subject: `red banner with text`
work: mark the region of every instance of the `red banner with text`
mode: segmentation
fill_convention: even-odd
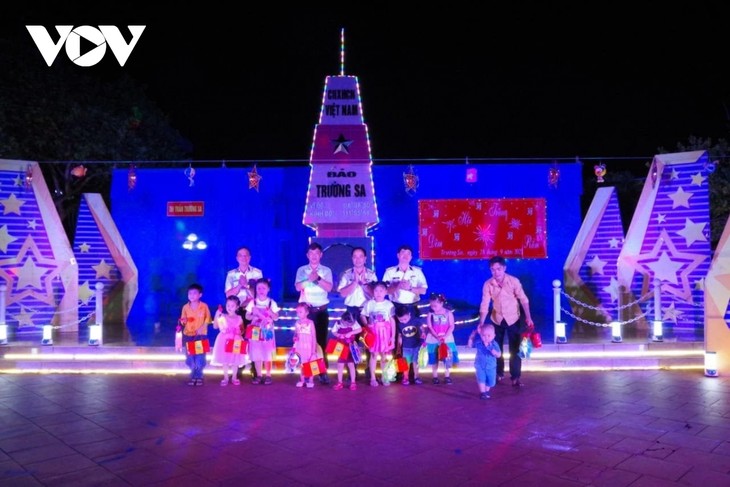
[[[498,255],[508,258],[547,258],[546,227],[546,203],[544,198],[522,198],[518,199],[467,199],[419,200],[419,254],[421,259],[483,259]]]

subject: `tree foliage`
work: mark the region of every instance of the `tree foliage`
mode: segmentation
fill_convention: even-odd
[[[50,68],[38,58],[38,53],[21,44],[0,40],[0,128],[0,158],[38,161],[51,190],[58,210],[69,237],[72,242],[78,206],[83,192],[100,192],[108,199],[112,170],[117,165],[125,165],[132,161],[173,161],[187,158],[191,151],[190,145],[170,124],[167,117],[146,95],[145,88],[120,70],[110,73],[58,61]],[[87,170],[83,177],[75,177],[73,169],[82,164]]]

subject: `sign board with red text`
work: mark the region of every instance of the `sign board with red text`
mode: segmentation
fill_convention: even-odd
[[[547,257],[546,227],[546,200],[542,198],[520,198],[510,199],[463,199],[419,200],[419,254],[422,259],[487,259],[497,254],[507,258],[520,258],[543,259]]]

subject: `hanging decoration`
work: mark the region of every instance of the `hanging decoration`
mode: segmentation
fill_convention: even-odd
[[[650,175],[652,183],[652,188],[655,188],[658,178],[658,168],[655,160],[651,163],[650,170]]]
[[[594,168],[594,173],[597,179],[597,183],[603,183],[604,181],[603,177],[605,176],[607,172],[605,164],[601,163],[602,164],[595,165]]]
[[[557,188],[559,183],[560,175],[560,171],[558,167],[557,162],[554,162],[552,167],[548,170],[548,180],[549,186],[553,188]]]
[[[28,164],[25,170],[24,183],[26,189],[30,189],[32,185],[33,177],[33,170],[32,165]]]
[[[80,179],[81,178],[85,177],[85,176],[87,172],[87,168],[86,167],[82,165],[78,165],[71,169],[70,174],[75,177]]]
[[[405,190],[411,196],[416,193],[419,185],[419,176],[415,173],[413,165],[409,165],[408,172],[403,172],[403,178]]]
[[[132,109],[132,115],[129,120],[129,128],[132,130],[136,130],[141,125],[142,117],[142,113],[140,109],[135,105]]]
[[[478,180],[478,175],[477,170],[475,167],[471,167],[469,161],[468,157],[466,157],[466,163],[467,167],[466,171],[465,180],[468,183],[476,183]]]
[[[128,173],[128,189],[129,191],[133,190],[136,186],[137,180],[136,169],[134,164],[130,164],[129,170]]]
[[[188,168],[185,169],[184,173],[187,178],[188,178],[189,182],[189,187],[193,187],[195,182],[194,180],[196,172],[191,163]]]
[[[251,171],[248,172],[249,189],[255,189],[259,193],[259,188],[260,180],[264,178],[258,174],[256,165],[254,165]]]
[[[710,174],[714,173],[718,163],[718,161],[709,161],[705,163],[704,168],[708,173],[709,174]]]

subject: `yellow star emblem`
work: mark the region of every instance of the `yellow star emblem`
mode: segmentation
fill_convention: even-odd
[[[7,252],[9,244],[18,239],[10,235],[8,231],[7,225],[3,225],[0,229],[0,248],[3,252]]]
[[[85,242],[80,245],[79,246],[80,252],[83,253],[88,253],[90,249],[90,245]]]
[[[94,295],[94,291],[90,287],[88,279],[78,288],[78,292],[79,300],[85,305],[89,304],[89,302]]]
[[[15,187],[23,187],[24,185],[24,179],[19,173],[13,181]]]
[[[16,302],[20,302],[28,296],[54,307],[56,303],[53,287],[53,279],[60,276],[61,268],[55,259],[44,257],[31,236],[29,234],[15,257],[0,260],[0,281],[8,283],[9,292],[7,302],[7,307]],[[33,279],[42,277],[43,285],[36,286],[43,292],[37,290]],[[24,289],[15,284],[17,279],[18,284],[24,284]],[[26,262],[30,260],[30,265]]]
[[[92,267],[96,272],[96,279],[99,279],[101,277],[106,277],[107,279],[111,279],[110,273],[113,267],[106,263],[103,258],[98,265]]]
[[[14,320],[18,321],[18,328],[33,327],[35,325],[32,320],[33,313],[28,311],[28,309],[21,305],[20,308],[21,308],[20,313],[11,316]]]
[[[32,258],[27,258],[21,267],[17,271],[18,280],[17,285],[18,290],[28,287],[39,289],[42,289],[41,278],[48,270],[35,265]]]
[[[37,226],[37,222],[36,219],[32,219],[27,221],[27,227],[32,229],[35,230]]]
[[[0,202],[4,207],[3,215],[14,213],[20,215],[20,207],[26,202],[17,198],[13,192],[9,197],[3,200],[0,200]]]

